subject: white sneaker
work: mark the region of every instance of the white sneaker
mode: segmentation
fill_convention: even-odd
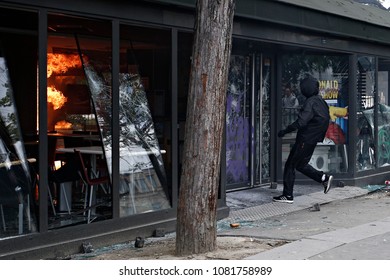
[[[325,194],[329,192],[328,191],[330,190],[332,184],[333,178],[333,177],[331,174],[330,176],[326,175],[326,178],[324,182],[322,183],[324,187],[324,192]]]

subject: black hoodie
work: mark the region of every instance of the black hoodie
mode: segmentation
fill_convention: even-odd
[[[301,79],[300,85],[301,93],[307,98],[300,111],[297,120],[291,124],[286,128],[285,133],[298,130],[296,140],[303,143],[314,144],[323,141],[329,124],[330,117],[329,112],[329,108],[326,102],[318,95],[319,91],[319,82],[311,76]]]

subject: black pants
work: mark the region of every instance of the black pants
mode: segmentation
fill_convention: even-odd
[[[284,171],[283,182],[284,186],[283,191],[283,195],[293,197],[293,190],[295,179],[295,170],[297,170],[305,175],[310,178],[317,182],[322,182],[322,177],[324,172],[317,170],[308,164],[311,158],[315,148],[317,144],[309,144],[300,142],[296,142],[293,146],[286,161]]]

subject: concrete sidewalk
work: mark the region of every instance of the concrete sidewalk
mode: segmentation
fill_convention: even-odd
[[[227,204],[231,210],[229,217],[218,221],[218,236],[245,237],[246,240],[265,240],[286,241],[284,245],[271,248],[246,258],[246,260],[303,260],[307,259],[338,260],[386,260],[390,259],[390,205],[390,188],[383,186],[370,186],[363,188],[352,186],[338,187],[331,189],[328,194],[324,194],[321,185],[298,185],[294,187],[294,204],[273,202],[272,197],[281,194],[281,186],[277,189],[263,187],[227,193]],[[90,259],[97,256],[106,255],[106,259],[116,259],[120,255],[125,256],[131,253],[134,248],[131,243],[127,243],[101,248],[90,254],[80,254],[71,256],[71,259]],[[170,233],[158,240],[169,240],[174,237],[174,233]],[[231,223],[238,223],[239,227],[230,227]],[[152,238],[148,242],[152,243],[158,241]],[[118,253],[118,250],[125,250],[127,253]]]
[[[249,257],[246,259],[259,260],[279,260],[277,259],[290,260],[321,259],[325,260],[347,260],[360,259],[369,260],[390,259],[390,230],[390,217],[365,224],[350,228],[345,228],[307,237],[279,247]]]
[[[390,196],[382,191],[382,195],[369,194],[373,189],[350,186],[333,189],[326,195],[315,186],[297,186],[293,204],[285,204],[272,202],[272,196],[278,195],[280,191],[264,188],[229,195],[228,199],[232,205],[232,211],[229,217],[221,221],[219,236],[244,236],[262,238],[282,239],[290,241],[288,244],[248,257],[247,260],[293,260],[316,259],[339,260],[344,259],[348,260],[359,259],[390,259]],[[268,201],[256,206],[245,207],[242,203],[247,200],[246,196],[254,198],[259,195]],[[229,229],[226,225],[233,222],[242,225],[237,229]],[[240,207],[235,207],[235,203]]]

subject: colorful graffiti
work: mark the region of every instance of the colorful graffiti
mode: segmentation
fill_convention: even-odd
[[[249,119],[242,115],[241,107],[243,96],[232,97],[234,96],[228,96],[228,106],[227,110],[229,117],[229,121],[227,122],[226,139],[226,151],[227,169],[226,171],[228,183],[239,183],[247,180],[249,175],[248,166],[249,157],[248,148],[249,123]]]
[[[227,95],[226,122],[226,175],[228,184],[232,184],[246,182],[249,180],[249,134],[250,136],[249,114],[245,114],[246,88],[245,56],[232,56],[229,74],[229,83]]]

